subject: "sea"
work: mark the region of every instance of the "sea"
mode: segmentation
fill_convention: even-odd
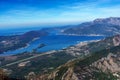
[[[2,55],[1,53],[0,56],[4,56],[13,55],[20,54],[24,52],[31,52],[35,49],[36,49],[38,50],[36,51],[43,53],[41,52],[45,52],[53,50],[58,50],[63,49],[68,47],[79,43],[85,41],[98,40],[103,39],[106,37],[104,36],[80,36],[66,35],[56,34],[56,32],[50,32],[52,33],[46,36],[42,37],[41,37],[36,40],[35,40],[28,44],[30,45],[24,48],[21,48],[19,49],[6,52],[5,51]],[[27,29],[14,29],[4,30],[0,31],[0,36],[6,36],[18,34],[18,35],[21,34],[22,34],[28,31],[35,30],[39,30],[42,28],[27,28],[29,29],[25,28]],[[45,46],[41,48],[37,49],[39,45],[41,44],[45,44]]]

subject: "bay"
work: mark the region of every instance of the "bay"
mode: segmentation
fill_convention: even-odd
[[[49,36],[40,37],[40,38],[36,40],[31,42],[27,47],[15,50],[6,52],[5,53],[0,55],[0,56],[13,55],[25,52],[28,51],[26,52],[31,52],[32,50],[37,48],[40,44],[44,44],[47,45],[39,49],[36,49],[40,52],[44,52],[52,50],[58,50],[68,47],[72,45],[74,45],[80,42],[94,40],[99,40],[105,38],[104,36],[79,36],[65,35],[47,35]]]

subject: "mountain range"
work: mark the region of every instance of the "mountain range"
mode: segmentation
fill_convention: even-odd
[[[71,27],[67,29],[65,29],[61,32],[64,34],[69,35],[84,35],[95,36],[99,35],[97,36],[101,35],[108,36],[112,36],[118,34],[120,34],[120,18],[118,17],[111,17],[109,18],[105,18],[95,19],[94,21],[88,22],[83,23],[75,26],[71,28]]]

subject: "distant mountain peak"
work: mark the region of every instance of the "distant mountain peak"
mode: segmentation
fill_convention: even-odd
[[[120,25],[120,17],[110,17],[108,18],[99,18],[94,20],[94,21],[92,22],[97,23],[110,24],[115,25]]]

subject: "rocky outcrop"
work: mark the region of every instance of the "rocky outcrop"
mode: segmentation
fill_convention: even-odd
[[[115,73],[120,72],[120,53],[114,55],[111,53],[106,57],[101,59],[92,64],[93,66],[98,68],[99,69],[100,69],[105,72],[110,71],[110,72]]]
[[[79,80],[76,74],[74,73],[73,68],[69,68],[64,75],[63,74],[62,80]]]
[[[116,35],[113,39],[114,46],[119,46],[120,44],[120,35]]]

